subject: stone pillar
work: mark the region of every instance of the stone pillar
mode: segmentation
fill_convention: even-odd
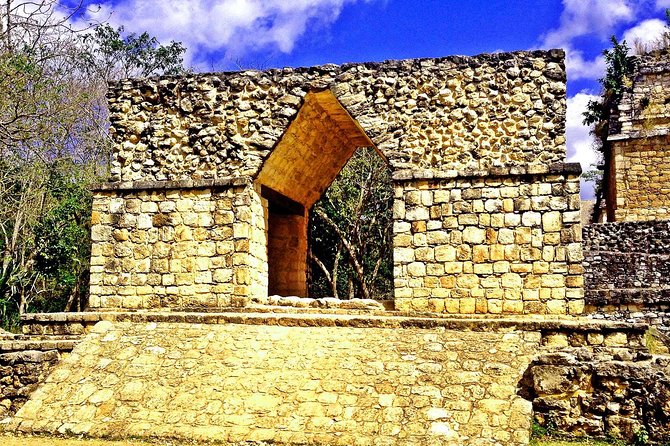
[[[244,305],[254,293],[267,294],[267,260],[264,211],[260,196],[248,180],[241,179],[224,179],[200,183],[185,182],[113,183],[99,186],[94,193],[92,224],[92,244],[90,308],[133,309],[223,307],[233,305]]]

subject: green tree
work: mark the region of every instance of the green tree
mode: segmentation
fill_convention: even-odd
[[[88,178],[82,177],[83,173],[69,160],[65,159],[54,164],[49,174],[47,188],[55,204],[47,211],[37,223],[34,230],[35,242],[35,272],[48,282],[47,293],[34,297],[42,311],[82,310],[87,292],[90,254],[90,221],[92,198],[88,188]]]
[[[382,157],[370,148],[361,148],[354,154],[322,197],[314,206],[310,214],[309,240],[312,277],[309,294],[317,297],[330,296],[344,298],[358,297],[383,299],[392,297],[392,217],[391,208],[393,196],[389,169]]]
[[[626,88],[630,87],[632,83],[631,77],[634,73],[636,60],[634,56],[630,55],[630,49],[625,41],[619,42],[614,35],[611,38],[612,48],[603,52],[606,64],[606,72],[604,77],[599,80],[603,90],[600,100],[590,100],[584,113],[584,125],[593,126],[592,133],[596,139],[596,146],[602,163],[597,172],[588,172],[585,176],[596,180],[596,200],[593,217],[594,221],[598,220],[600,214],[605,191],[609,188],[609,179],[602,171],[606,171],[611,162],[610,146],[607,140],[610,129],[610,119],[618,104]]]
[[[92,33],[87,33],[82,36],[82,40],[87,49],[83,60],[89,72],[96,74],[100,78],[106,80],[133,77],[143,77],[158,73],[172,75],[184,72],[183,61],[183,56],[186,49],[180,42],[171,41],[168,45],[161,45],[156,38],[145,32],[141,34],[126,33],[123,26],[115,29],[107,23],[96,25]]]
[[[88,276],[90,210],[91,200],[88,186],[106,176],[111,145],[109,140],[105,94],[108,81],[124,76],[142,76],[180,71],[184,48],[176,42],[164,47],[145,33],[124,35],[123,28],[114,29],[105,23],[86,29],[73,29],[70,19],[79,11],[75,8],[66,16],[56,12],[57,0],[7,0],[0,9],[0,325],[11,328],[23,312],[83,309],[86,305]]]

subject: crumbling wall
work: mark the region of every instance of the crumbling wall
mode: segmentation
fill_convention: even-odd
[[[666,330],[670,321],[670,232],[670,221],[649,221],[647,222],[624,222],[595,224],[585,227],[583,233],[584,242],[585,294],[588,313],[594,313],[598,317],[625,320],[647,322]]]
[[[533,361],[526,374],[524,381],[532,399],[535,419],[550,431],[579,437],[622,438],[630,441],[643,432],[647,433],[650,441],[665,442],[670,436],[670,359],[666,357],[653,357],[647,353],[616,349],[603,349],[595,351],[587,348],[573,348],[543,355]]]
[[[57,350],[40,351],[36,350],[22,350],[18,351],[0,351],[0,420],[15,414],[18,410],[28,399],[32,392],[36,390],[60,359],[62,354]]]
[[[668,51],[656,51],[635,57],[635,71],[629,84],[625,86],[625,90],[610,120],[610,136],[616,140],[621,137],[633,138],[668,134],[670,119],[670,105],[668,89],[670,85],[670,60]]]
[[[636,57],[636,71],[612,115],[609,125],[610,134],[608,138],[611,154],[607,175],[611,184],[607,199],[610,210],[608,215],[616,221],[644,221],[660,219],[670,219],[670,93],[670,62],[667,51],[657,51]]]

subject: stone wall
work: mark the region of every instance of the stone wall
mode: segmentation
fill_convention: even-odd
[[[670,218],[670,151],[668,147],[670,140],[670,96],[667,91],[670,86],[670,60],[667,52],[653,52],[635,58],[636,68],[631,80],[613,113],[609,125],[610,134],[608,140],[611,160],[608,160],[607,173],[610,184],[608,188],[608,218],[618,221],[643,221]]]
[[[548,169],[520,173],[501,170],[476,175],[441,178],[437,175],[395,174],[394,231],[395,298],[397,309],[454,313],[491,313],[580,314],[583,310],[581,229],[578,166],[561,166],[553,173]]]
[[[650,221],[646,222],[624,222],[595,224],[585,227],[583,231],[585,262],[585,293],[588,313],[597,313],[600,317],[617,318],[648,322],[660,327],[666,329],[670,320],[668,309],[670,302],[670,221]]]
[[[526,374],[526,385],[533,402],[534,417],[541,425],[564,434],[580,437],[584,436],[634,439],[636,435],[644,431],[648,433],[651,442],[664,444],[670,436],[670,360],[666,357],[653,358],[648,354],[604,349],[596,352],[583,348],[572,348],[560,352],[543,355],[533,361]]]
[[[623,138],[634,138],[668,134],[670,119],[670,106],[668,90],[670,86],[670,60],[667,52],[654,52],[638,56],[634,60],[636,67],[630,83],[626,87],[621,100],[615,110],[610,121],[610,135],[615,140]]]
[[[54,349],[46,351],[32,350],[6,351],[0,350],[0,420],[13,415],[27,401],[30,396],[38,387],[61,358],[59,351]]]
[[[578,172],[565,163],[565,75],[562,50],[552,50],[302,68],[125,80],[111,86],[109,97],[111,133],[115,143],[111,182],[100,186],[95,198],[91,306],[95,308],[178,308],[242,306],[251,298],[264,299],[269,292],[305,295],[307,234],[301,221],[286,231],[288,219],[277,222],[276,215],[305,215],[358,147],[374,147],[396,175],[396,294],[399,309],[449,312],[578,314],[582,309],[579,233]],[[408,203],[407,216],[401,209],[403,196],[411,201],[418,190],[426,188],[431,204]]]
[[[307,230],[308,220],[306,216],[274,213],[270,211],[268,221],[268,228],[271,229],[268,233],[268,294],[272,295],[293,296],[307,296]]]
[[[612,142],[612,149],[615,160],[614,178],[616,190],[616,206],[614,214],[615,221],[642,221],[662,219],[670,219],[670,136],[666,135],[624,140]]]
[[[267,293],[267,262],[264,207],[262,198],[248,182],[242,180],[237,182],[209,182],[209,187],[166,183],[159,189],[142,190],[117,188],[95,192],[93,206],[90,308],[156,308],[220,307],[244,304],[250,295]]]
[[[296,116],[308,92],[330,90],[364,132],[388,159],[394,169],[413,168],[459,169],[561,162],[565,160],[565,75],[563,50],[553,50],[382,62],[213,74],[192,74],[183,76],[121,81],[111,86],[109,97],[111,133],[115,143],[111,181],[196,179],[235,176],[256,176]]]

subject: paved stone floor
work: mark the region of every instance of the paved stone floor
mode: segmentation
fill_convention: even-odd
[[[284,327],[263,325],[111,322],[103,320],[56,369],[7,427],[25,432],[86,434],[112,437],[149,436],[223,440],[233,443],[245,440],[267,441],[283,444],[387,445],[395,444],[440,445],[520,445],[528,443],[531,405],[516,394],[516,385],[539,345],[540,333],[508,330],[501,332],[454,331],[441,328]]]

